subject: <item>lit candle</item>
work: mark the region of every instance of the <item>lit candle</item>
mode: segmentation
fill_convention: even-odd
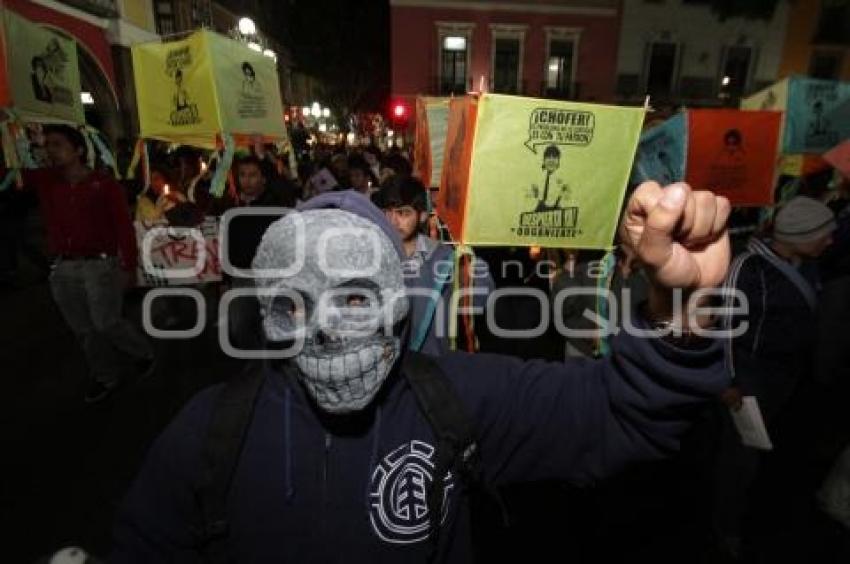
[[[164,194],[166,195],[170,194],[169,193],[170,188],[168,184],[165,184],[163,190]]]
[[[202,173],[205,173],[207,170],[207,163],[203,160],[201,160],[200,163],[200,169]]]

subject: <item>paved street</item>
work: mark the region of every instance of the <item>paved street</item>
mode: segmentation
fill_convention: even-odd
[[[60,547],[77,544],[96,554],[108,550],[109,526],[115,510],[152,440],[193,392],[222,378],[236,363],[214,355],[215,348],[206,344],[207,334],[190,341],[156,343],[158,354],[163,361],[158,372],[143,382],[127,384],[112,400],[91,407],[83,403],[85,367],[83,354],[52,302],[46,283],[0,295],[0,310],[6,323],[2,326],[0,359],[6,386],[2,419],[2,439],[6,477],[3,481],[2,503],[6,519],[11,521],[12,553],[21,556],[10,561],[29,562]],[[127,304],[132,316],[138,308],[138,299]]]

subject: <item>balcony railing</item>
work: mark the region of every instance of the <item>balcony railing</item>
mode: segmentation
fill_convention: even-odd
[[[578,100],[580,96],[580,83],[576,82],[570,83],[558,88],[550,88],[545,81],[541,83],[539,95],[545,98],[560,100]]]
[[[60,2],[99,17],[108,18],[115,18],[120,14],[115,0],[60,0]]]
[[[517,88],[499,90],[495,88],[494,82],[491,78],[488,84],[483,85],[488,92],[510,94],[523,96],[540,97],[561,100],[579,100],[581,95],[581,85],[578,81],[571,83],[560,89],[548,89],[545,82],[540,83],[521,80]],[[432,76],[429,81],[429,94],[438,96],[461,95],[471,91],[477,91],[481,85],[479,80],[467,79],[464,86],[450,84],[442,81],[440,77]]]
[[[737,107],[740,99],[771,85],[771,81],[754,81],[741,88],[733,89],[725,88],[716,77],[682,76],[672,83],[670,88],[654,92],[648,92],[643,85],[645,79],[636,74],[618,74],[616,97],[621,103],[636,104],[642,103],[649,94],[652,107],[678,106],[684,104],[696,107],[717,107],[722,106]]]
[[[528,82],[525,80],[520,80],[518,84],[512,84],[508,87],[501,86],[497,87],[493,78],[490,78],[488,92],[516,95],[530,95],[528,87]]]
[[[455,95],[463,95],[475,88],[472,79],[467,79],[463,86],[453,83],[450,81],[444,81],[442,77],[432,76],[430,82],[430,95],[445,96],[452,94]]]

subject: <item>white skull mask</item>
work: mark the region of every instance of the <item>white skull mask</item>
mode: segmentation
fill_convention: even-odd
[[[392,329],[406,317],[408,307],[402,275],[401,260],[392,242],[377,225],[352,213],[336,209],[319,209],[290,214],[272,224],[264,236],[253,262],[253,269],[278,270],[269,277],[256,278],[258,289],[275,295],[260,296],[264,330],[269,341],[304,341],[294,359],[307,390],[321,408],[332,413],[344,413],[363,409],[374,398],[401,353],[401,339]]]

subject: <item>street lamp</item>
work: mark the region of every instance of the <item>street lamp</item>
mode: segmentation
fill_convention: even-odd
[[[255,23],[251,18],[247,17],[241,17],[238,22],[238,28],[240,33],[245,36],[251,36],[256,35],[256,27]]]
[[[311,107],[311,111],[313,116],[316,117],[321,117],[322,112],[320,104],[318,102],[314,102]]]
[[[322,109],[322,117],[327,118],[329,118],[331,114],[331,112],[329,108],[326,107]]]

